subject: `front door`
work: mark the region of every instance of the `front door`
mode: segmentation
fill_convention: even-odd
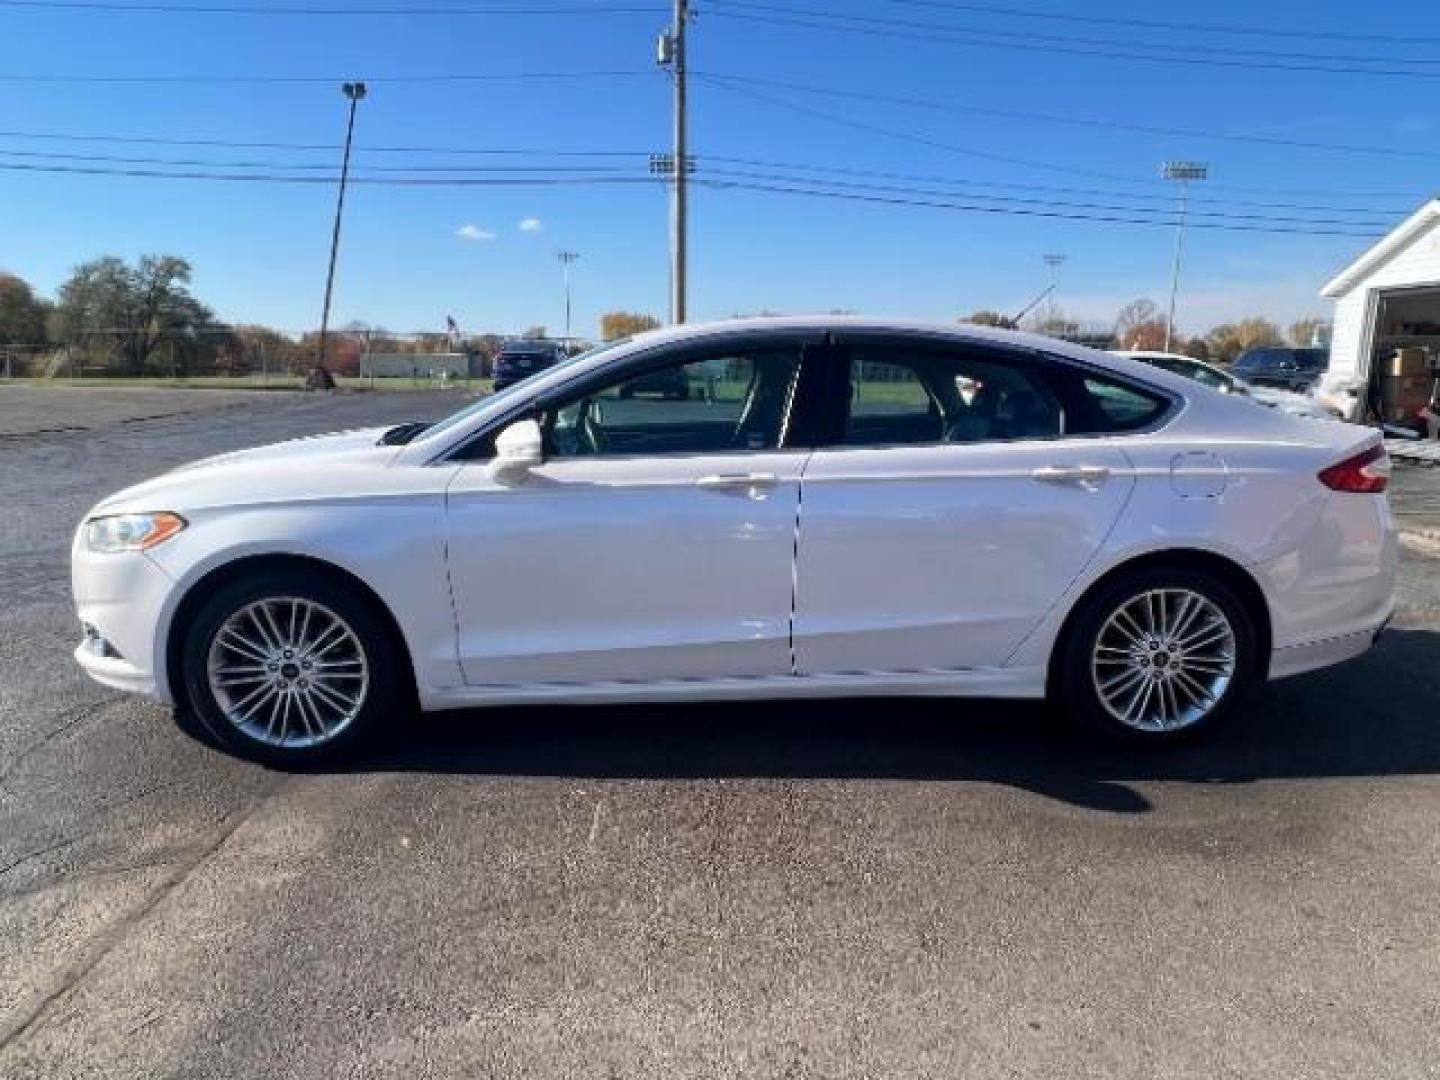
[[[581,684],[770,677],[791,673],[789,630],[799,478],[807,453],[783,448],[784,428],[801,355],[798,345],[773,344],[663,361],[558,399],[540,417],[545,434],[545,462],[519,482],[498,483],[479,460],[460,469],[448,493],[448,554],[463,675],[471,685]]]
[[[817,450],[805,468],[797,562],[795,654],[799,674],[934,671],[1000,666],[1092,559],[1115,521],[1134,482],[1133,470],[1109,433],[1141,426],[1168,404],[1137,389],[1073,370],[1057,380],[1038,359],[987,347],[935,346],[899,338],[853,344],[835,351],[834,363],[847,366],[850,384],[835,396],[849,401],[830,445]]]

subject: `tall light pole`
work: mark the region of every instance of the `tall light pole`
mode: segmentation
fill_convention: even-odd
[[[1168,314],[1165,331],[1164,351],[1170,351],[1174,332],[1176,305],[1180,276],[1185,224],[1188,205],[1188,191],[1190,182],[1207,179],[1208,175],[1208,164],[1186,161],[1169,161],[1162,164],[1162,178],[1179,182],[1181,186],[1176,228],[1176,233]]]
[[[687,28],[690,17],[689,0],[674,0],[673,25],[660,36],[657,57],[658,63],[671,71],[674,89],[674,114],[671,217],[671,323],[680,324],[686,321],[687,287],[687,181],[690,164],[688,154],[687,121],[687,70],[686,47]]]
[[[342,86],[342,92],[349,101],[349,106],[342,165],[322,313],[319,346],[319,367],[325,370],[327,365],[328,325],[346,189],[357,104],[366,96],[367,90],[365,82],[345,82]]]
[[[565,297],[565,339],[568,347],[571,340],[571,313],[572,309],[571,296],[571,267],[580,257],[578,252],[562,249],[556,252],[556,256],[563,266]]]
[[[1058,286],[1057,279],[1058,268],[1067,261],[1068,255],[1057,253],[1047,253],[1041,257],[1049,272],[1049,285],[1050,295],[1048,304],[1053,322],[1058,307],[1056,300]]]

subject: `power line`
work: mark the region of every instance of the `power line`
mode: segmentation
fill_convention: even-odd
[[[442,17],[643,14],[661,14],[665,9],[652,5],[632,5],[530,4],[493,7],[456,6],[452,7],[335,7],[262,4],[186,4],[165,2],[161,0],[125,0],[121,2],[102,2],[98,0],[0,0],[0,7],[60,10],[76,10],[122,14],[140,13],[249,15],[254,16],[405,16]]]
[[[977,149],[971,146],[951,143],[858,120],[852,117],[785,100],[695,73],[697,77],[720,89],[803,115],[887,138],[971,157],[1030,168],[1110,181],[1130,186],[1158,186],[1161,181],[1141,180],[1109,172],[999,154]],[[1269,189],[1239,186],[1212,185],[1213,189],[1255,193],[1332,196],[1337,193],[1314,189]],[[1393,193],[1355,193],[1357,197],[1404,197]]]
[[[238,149],[269,149],[303,151],[333,152],[342,149],[341,144],[325,143],[302,143],[278,141],[248,141],[129,135],[101,135],[69,132],[0,130],[0,138],[30,140],[157,145]],[[358,153],[410,153],[472,155],[512,155],[543,154],[560,157],[645,157],[649,150],[559,150],[551,148],[476,147],[446,147],[399,145],[374,145],[355,148]]]
[[[35,73],[0,73],[0,82],[111,84],[318,84],[331,85],[355,77],[353,73],[341,75],[218,75],[204,74],[86,75]],[[654,78],[651,70],[621,69],[584,71],[541,71],[498,73],[461,73],[363,74],[364,81],[371,83],[402,84],[419,83],[578,80],[594,78]]]
[[[775,8],[773,14],[711,7],[709,16],[773,25],[825,30],[874,37],[970,47],[998,48],[1027,53],[1050,53],[1163,64],[1335,74],[1350,74],[1431,79],[1440,77],[1440,71],[1413,70],[1303,62],[1303,54],[1295,54],[1300,63],[1286,63],[1193,56],[1181,51],[1137,52],[1133,46],[1117,41],[1114,49],[1058,43],[1036,43],[1033,35],[973,30],[937,25],[924,32],[839,22],[834,20],[848,17]],[[1426,61],[1386,59],[1386,63],[1420,63]],[[1356,58],[1353,63],[1368,63],[1368,58]],[[1141,45],[1159,50],[1165,47]]]
[[[289,175],[278,173],[228,173],[205,170],[166,170],[147,168],[114,168],[97,166],[59,165],[0,162],[0,171],[166,179],[309,184],[335,184],[339,174]],[[634,176],[595,176],[591,175],[550,177],[468,177],[352,176],[349,182],[387,186],[448,186],[471,187],[500,186],[567,186],[587,184],[656,184],[654,177],[638,174]]]
[[[1170,227],[1173,217],[1155,208],[1107,207],[1082,204],[1044,203],[1038,200],[960,200],[942,193],[934,197],[906,189],[866,190],[860,185],[842,187],[833,182],[796,180],[760,174],[713,177],[698,175],[695,182],[714,188],[842,199],[880,205],[942,209],[976,213],[1117,224]],[[290,184],[334,184],[336,176],[219,172],[208,169],[170,169],[0,162],[0,171],[152,179]],[[440,177],[386,176],[352,176],[351,182],[365,185],[399,187],[547,187],[589,185],[656,185],[655,178],[647,175],[625,176]],[[1216,215],[1194,223],[1195,227],[1228,231],[1371,238],[1380,234],[1359,223],[1308,221],[1301,219],[1264,218],[1258,215],[1226,217]]]
[[[699,158],[703,165],[713,162],[802,172],[945,184],[955,186],[1073,194],[1157,201],[1170,205],[1174,203],[1174,194],[1038,184],[1016,181],[993,181],[819,164],[781,162],[743,157],[721,156],[707,154]],[[1346,207],[1260,200],[1191,196],[1191,202],[1259,208],[1346,213],[1362,212],[1368,208]],[[1420,199],[1415,192],[1387,192],[1383,193],[1357,193],[1359,197]],[[1412,206],[1390,208],[1376,207],[1372,212],[1391,216],[1408,213]],[[1333,197],[1344,197],[1346,192],[1330,192]]]
[[[1428,158],[1440,158],[1440,151],[1312,141],[1270,136],[1170,127],[986,107],[830,87],[800,84],[779,80],[719,72],[696,73],[720,82],[735,82],[803,93],[952,113],[991,116],[996,118],[1072,125],[1192,139],[1211,139],[1293,148],[1384,156]]]
[[[1074,212],[987,206],[949,201],[910,198],[828,190],[821,188],[727,180],[712,180],[701,177],[695,181],[705,187],[838,199],[893,206],[959,210],[967,212],[1128,225],[1173,227],[1173,219],[1141,218],[1117,214],[1087,214]],[[1193,227],[1224,231],[1319,236],[1349,237],[1373,239],[1384,233],[1329,229],[1317,229],[1281,226],[1231,224],[1214,222],[1196,223]]]
[[[1206,33],[1320,40],[1366,41],[1395,44],[1440,44],[1440,38],[1409,35],[1387,35],[1341,31],[1296,30],[1235,24],[1185,22],[1087,14],[1081,15],[996,5],[957,2],[953,0],[883,0],[891,4],[1017,18],[1055,21],[1078,24],[1112,25],[1127,28]]]
[[[821,184],[827,189],[869,191],[920,197],[957,197],[957,192],[880,183],[831,180],[808,180],[742,170],[722,169],[704,170],[703,175],[755,180],[771,183]],[[1136,215],[1154,215],[1154,223],[1174,223],[1174,214],[1167,208],[1033,198],[1023,196],[962,193],[961,197],[977,202],[1040,206],[1064,210],[1100,211]],[[1189,217],[1231,222],[1261,222],[1274,224],[1358,228],[1383,228],[1386,222],[1349,219],[1322,219],[1219,210],[1190,210]]]
[[[994,188],[1172,202],[1170,193],[1049,185],[1016,181],[997,181],[890,170],[863,169],[850,166],[706,154],[699,161],[793,171],[984,188]],[[233,140],[210,138],[185,138],[135,134],[105,134],[25,130],[0,130],[0,139],[77,143],[334,153],[341,148],[339,144],[295,142],[272,140]],[[418,145],[357,145],[356,154],[411,154],[492,157],[518,156],[584,159],[648,159],[649,149],[561,149],[550,147],[486,147]],[[1195,195],[1192,201],[1270,209],[1303,210],[1344,213],[1358,208]],[[1413,191],[1373,191],[1309,190],[1304,193],[1335,199],[1351,198],[1419,200],[1425,193]],[[3,155],[43,156],[41,151],[5,150]],[[1371,208],[1380,213],[1395,214],[1407,212],[1408,207]],[[1242,188],[1238,190],[1274,194],[1283,193],[1263,188]],[[1141,181],[1125,180],[1131,187]],[[283,163],[267,162],[277,168]],[[1227,190],[1222,185],[1212,190]]]
[[[854,24],[861,27],[900,28],[929,33],[936,31],[1008,39],[1022,38],[1026,40],[1103,47],[1138,47],[1151,49],[1167,47],[1169,43],[1142,42],[1113,38],[1094,38],[1001,29],[990,29],[925,22],[918,20],[843,14],[828,10],[769,3],[762,0],[720,0],[723,6],[808,18],[829,20],[840,24]],[[1440,63],[1438,59],[1347,54],[1305,53],[1196,44],[1188,41],[1184,46],[1187,54],[1200,53],[1228,57],[1251,57],[1263,60],[1286,60],[1368,64],[1433,66]]]
[[[229,161],[49,152],[0,149],[0,158],[36,158],[48,160],[93,162],[111,164],[138,164],[188,167],[283,170],[288,171],[322,171],[335,169],[333,163],[290,163],[271,160]],[[366,166],[367,171],[374,173],[525,173],[546,172],[588,174],[640,172],[639,165],[560,165],[543,163],[535,164],[474,166],[418,164]]]
[[[730,93],[748,97],[766,104],[887,138],[928,147],[979,159],[1023,167],[1128,183],[1135,182],[1130,178],[1102,171],[1062,165],[985,151],[969,146],[950,143],[857,120],[851,117],[788,101],[719,80],[712,76],[695,73],[697,77]]]

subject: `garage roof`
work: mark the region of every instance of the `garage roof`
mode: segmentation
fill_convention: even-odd
[[[1345,294],[1377,268],[1384,264],[1429,230],[1440,218],[1440,198],[1435,198],[1423,205],[1399,226],[1369,249],[1326,285],[1321,291],[1323,298],[1337,298]]]

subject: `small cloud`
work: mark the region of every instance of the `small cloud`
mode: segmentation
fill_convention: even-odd
[[[521,232],[526,232],[537,233],[543,231],[544,227],[542,222],[539,218],[533,217],[528,217],[521,220],[518,226]]]
[[[473,224],[465,224],[456,230],[455,235],[460,239],[473,242],[480,242],[494,240],[497,236],[492,232],[481,228]]]

